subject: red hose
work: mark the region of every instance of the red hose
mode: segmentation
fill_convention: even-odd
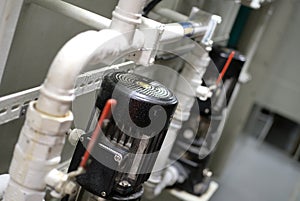
[[[231,52],[221,72],[219,75],[219,76],[216,82],[216,85],[218,85],[223,78],[229,67],[235,54],[235,51],[231,51]]]
[[[80,166],[81,167],[85,169],[87,162],[90,156],[91,151],[92,151],[95,144],[100,134],[101,129],[104,121],[105,119],[109,119],[111,116],[111,112],[113,108],[117,103],[118,102],[114,99],[109,99],[106,103],[103,110],[96,127],[92,135],[91,139],[83,156],[81,161]]]

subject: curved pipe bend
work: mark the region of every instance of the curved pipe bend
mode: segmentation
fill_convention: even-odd
[[[102,63],[118,56],[126,51],[133,49],[137,49],[143,45],[143,36],[137,31],[135,31],[134,38],[132,44],[129,43],[125,33],[110,29],[105,29],[98,32],[96,31],[87,31],[79,34],[65,44],[56,56],[51,65],[44,83],[42,86],[40,96],[35,107],[42,112],[54,116],[64,116],[68,111],[71,103],[74,98],[74,85],[77,77],[84,68],[89,64],[96,64],[102,62]],[[127,33],[131,35],[133,33]]]
[[[113,18],[111,29],[96,31],[89,31],[79,34],[66,43],[58,53],[52,63],[40,92],[37,102],[30,105],[31,112],[27,113],[26,119],[18,141],[15,147],[14,155],[10,167],[10,180],[5,192],[5,201],[40,201],[44,199],[46,185],[45,178],[50,170],[56,166],[60,159],[61,152],[64,144],[64,134],[70,128],[73,116],[69,110],[71,103],[74,98],[74,86],[77,77],[84,68],[88,65],[108,61],[132,50],[136,50],[144,46],[144,35],[136,28],[138,24],[138,19],[135,24],[130,23],[132,19],[136,20],[140,14],[135,12],[141,9],[144,0],[130,0],[130,5],[127,5],[128,0],[119,0],[118,8],[114,11],[119,15]]]

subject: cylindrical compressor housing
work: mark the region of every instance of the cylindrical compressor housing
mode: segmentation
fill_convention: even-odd
[[[69,170],[71,171],[77,168],[89,142],[92,133],[96,125],[107,100],[111,99],[115,99],[117,103],[112,112],[110,119],[104,123],[99,139],[91,154],[90,162],[87,166],[86,173],[77,177],[77,182],[86,190],[98,196],[112,200],[138,200],[143,191],[142,185],[148,178],[151,172],[157,156],[166,134],[170,122],[177,105],[177,100],[171,91],[161,84],[145,77],[130,73],[122,72],[115,72],[105,75],[100,90],[97,97],[95,108],[93,113],[87,130],[87,134],[83,136],[77,145]]]

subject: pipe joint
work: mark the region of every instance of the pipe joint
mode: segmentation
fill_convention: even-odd
[[[61,117],[57,117],[48,115],[38,111],[35,107],[36,102],[31,102],[27,113],[27,120],[28,124],[31,128],[37,132],[42,133],[45,135],[49,135],[54,136],[61,135],[67,132],[69,129],[74,118],[72,112],[70,111],[65,114],[65,116]]]
[[[142,15],[141,14],[128,12],[124,10],[123,11],[120,7],[116,7],[116,8],[113,12],[113,14],[112,12],[113,17],[126,23],[134,25],[138,25],[142,23],[142,18],[141,20]]]
[[[40,90],[40,93],[42,93],[49,98],[53,100],[58,101],[64,103],[71,103],[74,99],[75,98],[74,91],[75,91],[74,89],[68,90],[64,90],[58,91],[60,89],[55,89],[56,91],[55,93],[51,92],[51,90],[48,90],[45,86],[44,88],[44,84],[43,84]]]

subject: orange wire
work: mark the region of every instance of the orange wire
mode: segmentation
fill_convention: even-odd
[[[216,85],[218,85],[223,78],[229,67],[235,54],[235,51],[231,51],[231,52],[221,72],[219,75],[219,76],[216,82]]]
[[[111,115],[112,108],[117,104],[117,101],[114,99],[109,99],[106,103],[104,107],[103,111],[100,117],[96,127],[92,135],[91,139],[83,156],[81,161],[80,166],[81,167],[85,169],[87,162],[90,156],[91,151],[92,151],[95,144],[100,134],[101,129],[104,121],[105,119],[109,119]]]

